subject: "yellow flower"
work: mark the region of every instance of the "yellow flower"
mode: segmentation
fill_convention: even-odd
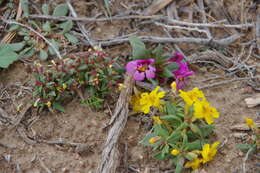
[[[243,119],[245,120],[248,127],[252,128],[256,128],[256,126],[252,118],[246,117]]]
[[[185,164],[185,168],[190,168],[190,167],[194,170],[199,168],[199,167],[202,162],[202,160],[198,158],[196,158],[192,161],[190,161]]]
[[[64,82],[62,85],[63,89],[66,89],[67,87],[67,86]]]
[[[126,88],[126,86],[124,84],[120,83],[118,84],[118,88],[121,92],[122,89]]]
[[[176,156],[181,152],[179,150],[175,149],[174,148],[171,152],[172,155]]]
[[[98,46],[94,46],[93,49],[95,50],[102,51],[103,49],[102,48]]]
[[[221,142],[217,142],[213,143],[210,147],[210,144],[204,144],[203,147],[203,151],[202,149],[201,154],[203,158],[202,161],[203,159],[203,163],[205,163],[211,161],[216,154],[217,152],[217,147],[220,143]]]
[[[163,123],[159,116],[152,116],[153,121],[154,119],[154,124],[163,124]]]
[[[206,100],[206,99],[202,91],[197,88],[196,88],[192,89],[193,90],[187,92],[180,90],[178,91],[180,91],[180,95],[179,95],[189,107],[193,105],[192,104],[196,102],[196,101],[205,100]]]
[[[59,86],[57,86],[56,89],[60,92],[62,92],[62,88]]]
[[[49,101],[45,104],[49,107],[51,107],[51,105],[52,105],[50,101]]]
[[[131,98],[130,103],[133,107],[133,111],[136,112],[141,112],[142,111],[140,103],[140,98],[141,100],[140,94],[135,94],[137,95],[133,95]]]
[[[175,81],[171,83],[171,88],[173,93],[174,91],[174,94],[177,90],[177,85]]]
[[[162,110],[162,106],[163,102],[161,99],[162,98],[165,96],[165,92],[164,91],[158,92],[158,91],[160,87],[158,86],[150,93],[143,93],[142,92],[140,101],[142,112],[147,113],[151,112],[150,111],[150,108],[153,106],[159,109],[160,110]]]
[[[215,109],[217,108],[211,107],[211,105],[205,100],[201,101],[198,101],[194,103],[194,117],[199,119],[204,118],[205,118],[206,122],[209,124],[215,123],[214,122],[214,118],[218,118],[219,116],[219,112]]]
[[[153,144],[162,138],[159,136],[155,136],[151,138],[150,137],[149,142],[151,144]]]

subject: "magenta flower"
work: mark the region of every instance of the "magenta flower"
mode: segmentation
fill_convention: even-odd
[[[182,54],[178,52],[177,52],[175,53],[174,53],[170,59],[167,61],[172,62],[181,63],[184,58]]]
[[[189,71],[188,64],[185,62],[178,62],[179,68],[178,70],[174,70],[173,73],[175,77],[177,85],[177,90],[182,89],[186,83],[187,77],[194,75],[194,72],[193,71]]]
[[[133,74],[135,80],[140,81],[144,80],[146,76],[147,79],[155,78],[155,71],[157,70],[151,65],[155,62],[154,59],[147,59],[145,60],[138,60],[130,61],[126,66],[126,71],[129,73]]]

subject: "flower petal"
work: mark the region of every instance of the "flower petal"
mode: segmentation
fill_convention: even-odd
[[[135,71],[134,74],[134,79],[138,81],[140,81],[144,80],[145,76],[145,73],[143,72]]]
[[[137,62],[135,61],[131,61],[127,63],[126,67],[126,71],[129,73],[133,74],[136,70],[137,66]]]
[[[145,71],[146,77],[146,78],[151,79],[151,78],[155,78],[155,73],[156,69],[152,66],[150,65],[148,66],[149,68],[150,69]]]

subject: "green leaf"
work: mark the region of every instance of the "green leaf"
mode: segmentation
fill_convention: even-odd
[[[59,44],[53,39],[50,40],[50,41],[54,47],[58,50],[59,50]],[[56,55],[56,54],[52,47],[51,48],[50,46],[48,50],[51,55]]]
[[[47,4],[43,4],[42,7],[42,11],[44,15],[49,15],[49,5]]]
[[[186,150],[191,151],[196,150],[200,150],[202,147],[202,142],[200,140],[196,140],[196,141],[189,143],[187,143],[184,147]]]
[[[21,7],[23,12],[23,16],[28,17],[29,15],[29,4],[28,0],[22,0],[21,3]]]
[[[78,38],[71,34],[67,33],[65,33],[65,37],[67,38],[69,42],[74,44],[78,42],[79,41]]]
[[[172,72],[167,68],[164,68],[163,71],[163,76],[167,78],[170,78],[174,76]]]
[[[24,41],[17,43],[8,44],[12,50],[17,51],[15,52],[22,50],[26,44],[26,42]]]
[[[53,108],[61,112],[65,112],[65,111],[64,107],[59,104],[61,103],[53,102]]]
[[[162,57],[163,53],[163,47],[160,43],[152,52],[152,53],[154,56],[155,58],[156,56],[156,60],[160,61]]]
[[[69,21],[64,22],[58,25],[58,26],[64,30],[62,32],[63,34],[68,32],[72,29],[73,25],[73,23],[70,19]]]
[[[208,136],[213,132],[214,128],[214,126],[212,125],[203,125],[205,126],[199,127],[201,131],[203,137],[207,137]]]
[[[159,134],[157,135],[159,136],[163,136],[164,137],[169,136],[169,134],[167,130],[163,128],[160,124],[156,125],[155,125],[154,129],[155,127],[155,133]]]
[[[178,127],[181,123],[182,125],[182,120],[178,117],[175,115],[167,115],[165,116],[161,116],[160,119],[169,121],[170,123],[174,125],[174,127]]]
[[[105,7],[109,15],[110,16],[111,16],[111,12],[109,2],[109,0],[104,0]]]
[[[8,32],[14,31],[19,29],[21,27],[18,25],[12,24],[8,30]]]
[[[58,4],[60,5],[56,6],[53,12],[53,16],[59,17],[64,16],[66,16],[68,12],[69,9],[68,8],[67,4],[63,3],[64,4]]]
[[[44,50],[40,49],[42,50],[40,50],[39,59],[43,61],[47,60],[48,56],[48,53]]]
[[[180,67],[179,66],[177,63],[174,62],[169,64],[166,66],[167,69],[171,71],[176,70]]]
[[[179,131],[173,131],[171,135],[168,137],[167,142],[170,143],[174,144],[181,139],[182,135],[181,137],[181,132]]]
[[[52,92],[48,93],[48,96],[52,96],[55,97],[56,95],[55,91],[50,91]]]
[[[14,51],[9,45],[0,45],[0,67],[2,68],[6,68],[15,61],[19,59],[19,55],[16,53]]]
[[[43,31],[50,32],[51,30],[50,21],[46,21],[42,26]]]
[[[178,161],[176,165],[175,172],[173,173],[181,173],[183,168],[184,160],[184,159],[182,156]]]
[[[32,57],[35,53],[35,49],[31,47],[29,47],[29,48],[25,53],[21,53],[20,51],[19,55],[23,55],[20,57],[24,57],[28,58]],[[25,49],[24,48],[24,50],[25,50]],[[23,52],[23,51],[22,50],[22,52]]]
[[[200,135],[200,137],[204,137],[202,132],[198,126],[192,123],[190,125],[191,131]]]
[[[177,113],[177,109],[176,105],[175,105],[171,102],[167,102],[165,106],[165,110],[167,114],[172,115],[170,114],[175,115]]]
[[[163,148],[162,151],[162,155],[165,157],[169,152],[169,145],[166,144]]]
[[[145,44],[140,39],[136,37],[130,37],[129,40],[132,47],[133,60],[134,59],[145,59],[149,58],[149,50],[147,49],[146,48]]]
[[[157,153],[154,155],[154,157],[155,159],[160,160],[165,160],[166,159],[165,154],[164,155],[162,151]]]
[[[245,144],[237,144],[236,147],[237,149],[246,150],[244,149],[249,149],[255,147],[255,145]]]

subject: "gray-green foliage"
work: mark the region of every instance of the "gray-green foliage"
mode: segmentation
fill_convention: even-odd
[[[2,68],[6,68],[15,61],[19,59],[19,55],[14,51],[10,45],[6,44],[7,45],[0,45],[0,67]]]
[[[1,46],[0,67],[5,68],[9,66],[13,62],[21,57],[26,57],[28,58],[35,55],[41,60],[47,60],[49,55],[55,55],[54,50],[47,44],[36,34],[31,32],[27,29],[17,25],[10,25],[9,32],[16,31],[17,35],[23,38],[22,42]],[[70,31],[73,29],[73,21],[56,22],[47,20],[43,22],[36,20],[32,20],[28,19],[27,24],[34,29],[39,32],[52,43],[54,47],[58,50],[61,46],[59,40],[54,38],[60,38],[63,36],[69,43],[74,44],[78,42],[78,38]],[[60,4],[55,7],[52,12],[48,4],[42,4],[42,12],[44,15],[48,15],[52,14],[54,16],[66,16],[68,13],[68,6],[65,4]],[[22,8],[24,17],[29,15],[29,5],[28,0],[22,0]]]

